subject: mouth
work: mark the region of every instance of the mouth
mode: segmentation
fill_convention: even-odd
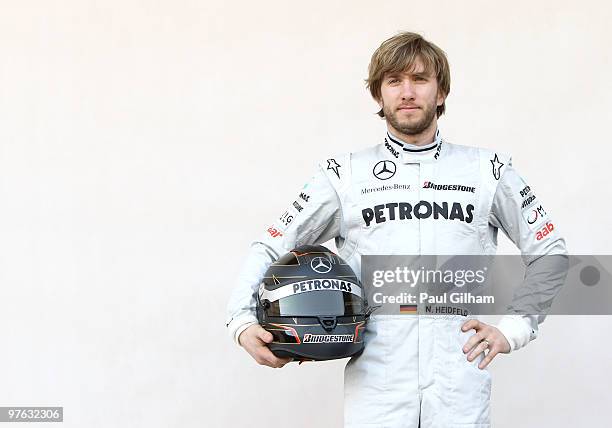
[[[419,107],[413,106],[402,106],[398,107],[398,110],[403,111],[413,111],[419,109]]]

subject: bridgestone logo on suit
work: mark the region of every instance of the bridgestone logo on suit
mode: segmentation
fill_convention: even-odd
[[[443,190],[456,191],[461,191],[475,193],[475,187],[460,185],[438,185],[430,181],[426,181],[422,187],[426,189]]]
[[[443,202],[440,204],[434,202],[433,205],[427,201],[421,201],[414,205],[405,202],[389,203],[381,205],[377,205],[372,208],[366,208],[362,210],[362,215],[366,225],[369,226],[373,221],[377,224],[385,222],[388,220],[395,221],[393,220],[418,219],[425,219],[433,216],[434,219],[458,220],[468,223],[473,222],[473,214],[474,206],[469,204],[464,208],[460,203],[456,202],[452,203],[449,211],[449,202]]]

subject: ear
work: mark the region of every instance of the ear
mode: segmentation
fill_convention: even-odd
[[[438,90],[437,93],[437,98],[436,103],[437,101],[437,106],[440,106],[444,103],[446,96],[442,91]]]

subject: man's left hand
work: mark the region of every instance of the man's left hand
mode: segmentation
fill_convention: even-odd
[[[495,327],[474,319],[472,319],[463,324],[462,331],[466,332],[473,329],[477,332],[466,342],[463,348],[464,355],[468,353],[467,360],[471,362],[481,353],[488,349],[485,357],[478,366],[479,369],[484,369],[493,359],[498,353],[509,353],[511,349],[510,344],[500,330]]]

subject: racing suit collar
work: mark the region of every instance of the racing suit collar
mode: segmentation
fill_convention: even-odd
[[[441,156],[443,141],[440,135],[440,131],[438,127],[435,134],[434,140],[432,143],[422,146],[417,146],[413,144],[406,143],[396,137],[388,131],[385,136],[384,143],[388,151],[404,163],[410,163],[415,162],[419,163],[423,162],[436,161]]]

